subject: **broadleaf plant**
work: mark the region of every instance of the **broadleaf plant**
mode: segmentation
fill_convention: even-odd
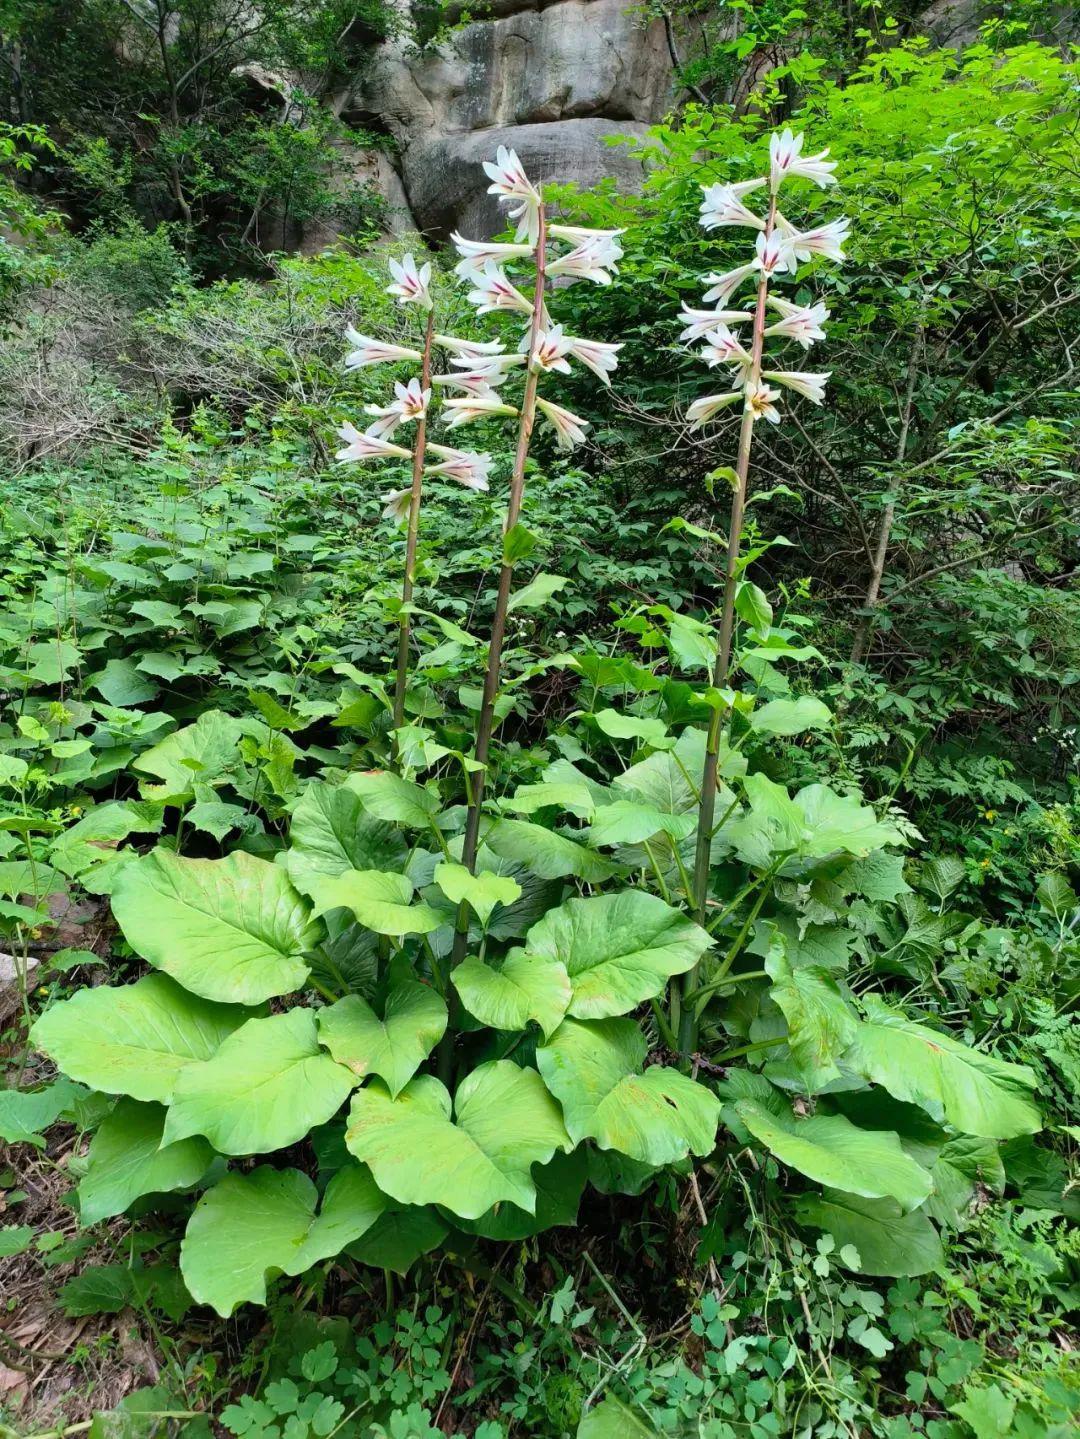
[[[143,755],[144,799],[158,805],[152,825],[127,817],[118,836],[166,832],[155,850],[111,859],[113,913],[127,943],[152,972],[55,1002],[36,1022],[32,1039],[69,1078],[117,1098],[90,1146],[77,1197],[87,1224],[163,1193],[202,1192],[187,1221],[180,1266],[192,1296],[227,1316],[240,1304],[265,1302],[268,1281],[339,1257],[400,1272],[450,1235],[516,1240],[573,1220],[586,1182],[635,1194],[671,1166],[716,1168],[749,1148],[789,1176],[784,1199],[794,1223],[829,1231],[864,1273],[917,1274],[938,1263],[958,1169],[992,1162],[995,1144],[1039,1128],[1032,1071],[961,1043],[874,992],[904,899],[903,850],[911,831],[901,815],[816,782],[791,792],[767,773],[768,743],[829,725],[820,700],[792,698],[785,671],[815,653],[745,577],[741,530],[755,416],[774,417],[773,381],[815,399],[825,378],[763,369],[765,337],[811,337],[819,307],[772,302],[781,319],[766,326],[769,277],[838,251],[843,223],[797,233],[775,205],[781,180],[831,181],[831,166],[788,133],[773,137],[770,178],[706,189],[706,221],[758,229],[757,259],[710,282],[721,305],[752,275],[759,289],[754,314],[691,313],[689,329],[740,370],[739,388],[693,407],[692,419],[744,405],[720,624],[649,604],[620,621],[661,656],[648,665],[584,650],[559,660],[581,682],[579,710],[536,745],[524,777],[498,749],[498,722],[507,712],[501,661],[515,568],[533,549],[520,518],[536,411],[564,444],[581,439],[580,421],[538,391],[540,379],[579,361],[606,382],[620,346],[568,338],[546,313],[546,276],[607,282],[620,252],[616,233],[549,224],[542,199],[511,151],[484,168],[518,224],[512,242],[455,240],[474,305],[528,321],[520,349],[435,332],[429,270],[408,257],[395,268],[393,292],[428,315],[423,350],[351,334],[353,367],[386,360],[422,366],[365,432],[349,429],[343,459],[412,460],[412,486],[401,495],[409,536],[393,686],[343,664],[366,714],[386,711],[395,732],[394,770],[326,763],[322,779],[292,780],[277,798],[290,827],[280,846],[191,859],[161,814],[186,812],[200,765],[228,764],[244,723],[205,717]],[[434,447],[427,436],[432,395],[444,385],[465,391],[440,407],[449,423],[517,421],[495,611],[471,750],[459,716],[437,733],[411,711],[408,679],[413,573],[425,473],[486,488],[490,457]],[[554,592],[550,575],[517,592],[521,609]],[[749,212],[741,196],[770,185],[766,219]],[[753,348],[745,352],[726,326],[753,321]],[[387,438],[408,422],[417,425],[412,452]],[[478,650],[477,640],[445,621],[448,642]],[[531,297],[506,274],[513,265],[531,271]],[[498,396],[516,373],[524,391],[513,406]],[[432,352],[449,353],[454,373],[434,373]]]

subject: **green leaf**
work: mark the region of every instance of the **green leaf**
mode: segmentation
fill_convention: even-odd
[[[812,696],[800,696],[794,699],[775,699],[754,710],[750,717],[750,727],[755,733],[778,736],[794,736],[812,729],[827,729],[832,720],[831,712],[823,702]]]
[[[620,739],[631,738],[656,747],[670,743],[667,726],[659,718],[620,713],[612,709],[604,709],[594,714],[593,719],[600,730],[609,737]]]
[[[242,1008],[209,1002],[187,992],[164,974],[150,974],[127,986],[82,988],[69,999],[53,1005],[35,1022],[30,1037],[31,1043],[49,1056],[65,1073],[96,1090],[112,1094],[126,1094],[138,1100],[169,1102],[179,1076],[190,1063],[210,1060],[224,1040],[250,1017]]]
[[[265,1303],[267,1278],[278,1273],[297,1276],[319,1261],[335,1255],[371,1228],[387,1205],[367,1170],[352,1164],[333,1175],[316,1215],[317,1191],[310,1178],[296,1170],[279,1171],[264,1165],[247,1174],[229,1174],[202,1197],[192,1214],[181,1247],[181,1269],[185,1283],[196,1301],[210,1305],[225,1319],[243,1302]]]
[[[94,677],[92,685],[109,704],[122,708],[127,708],[152,701],[159,693],[158,686],[141,673],[130,658],[115,658],[108,661],[103,670]]]
[[[449,1232],[449,1226],[433,1208],[389,1205],[387,1209],[359,1239],[348,1246],[347,1253],[359,1263],[381,1269],[388,1269],[403,1277],[419,1258],[439,1246]]]
[[[467,959],[452,971],[452,980],[468,1012],[483,1024],[502,1031],[522,1030],[533,1019],[548,1038],[564,1017],[572,995],[571,984],[565,968],[560,962],[516,948],[510,951],[499,970],[473,958]]]
[[[772,622],[773,614],[771,605],[765,593],[756,585],[743,579],[737,585],[735,597],[735,609],[740,618],[756,630],[767,631]]]
[[[860,1129],[842,1116],[815,1116],[800,1120],[789,1114],[776,1115],[750,1099],[737,1101],[735,1110],[745,1127],[782,1163],[824,1186],[871,1198],[893,1197],[905,1211],[917,1208],[931,1194],[931,1174],[906,1153],[894,1131]]]
[[[533,1163],[546,1163],[557,1150],[571,1147],[557,1107],[535,1071],[523,1069],[509,1061],[493,1061],[476,1067],[458,1086],[451,1119],[451,1098],[445,1087],[431,1075],[415,1078],[396,1099],[376,1080],[354,1095],[346,1138],[349,1151],[369,1165],[381,1190],[404,1204],[438,1203],[464,1218],[475,1219],[504,1199],[533,1214],[537,1195],[530,1171]]]
[[[856,1034],[859,1019],[841,993],[834,978],[825,969],[810,965],[793,968],[787,957],[783,938],[777,934],[777,941],[770,948],[765,967],[773,981],[770,994],[788,1022],[788,1049],[810,1092],[815,1092],[840,1075],[836,1061]]]
[[[1007,1439],[1016,1433],[1013,1427],[1017,1406],[1017,1398],[1007,1394],[996,1384],[992,1383],[984,1387],[970,1387],[966,1389],[963,1400],[949,1406],[949,1412],[955,1414],[967,1424],[978,1439]],[[1049,1432],[1040,1426],[1043,1433]]]
[[[345,788],[358,796],[366,812],[374,818],[397,823],[413,828],[428,828],[433,818],[439,811],[439,800],[435,793],[392,772],[379,772],[351,774],[344,783]]]
[[[598,883],[618,872],[615,865],[585,846],[536,824],[500,818],[486,833],[484,843],[499,857],[520,863],[541,878],[552,879],[574,876],[588,883]]]
[[[512,594],[507,605],[508,613],[521,609],[539,609],[570,582],[566,578],[546,573],[539,573],[520,590]]]
[[[903,1277],[943,1271],[945,1261],[941,1241],[930,1219],[921,1211],[904,1212],[894,1199],[870,1199],[827,1189],[822,1196],[805,1195],[795,1203],[796,1217],[801,1224],[830,1233],[836,1241],[840,1262],[845,1264],[844,1251],[849,1245],[858,1253],[858,1272],[872,1276]]]
[[[429,986],[418,982],[408,981],[394,986],[387,996],[382,1020],[359,995],[349,995],[318,1014],[319,1037],[336,1061],[361,1078],[376,1074],[386,1082],[392,1097],[396,1097],[441,1039],[446,1029],[448,1016],[445,1003]]]
[[[14,1257],[26,1251],[34,1239],[34,1228],[28,1225],[18,1226],[11,1225],[0,1227],[0,1259]]]
[[[399,937],[408,934],[427,934],[446,923],[445,915],[425,903],[411,904],[415,886],[406,875],[375,870],[360,871],[351,870],[337,876],[313,880],[311,886],[315,914],[321,915],[335,909],[350,909],[360,924],[376,934]]]
[[[1047,912],[1060,921],[1077,908],[1080,901],[1064,876],[1058,871],[1043,874],[1037,887],[1035,897],[1040,906]]]
[[[904,856],[883,851],[878,851],[849,865],[840,878],[846,892],[857,893],[872,902],[893,903],[901,896],[912,892],[903,876]]]
[[[355,1085],[353,1074],[319,1048],[315,1014],[309,1009],[295,1008],[283,1014],[251,1019],[225,1040],[212,1059],[187,1067],[177,1080],[164,1129],[165,1144],[197,1134],[205,1135],[220,1153],[242,1155],[276,1150],[301,1140],[310,1129],[331,1119]]]
[[[977,1185],[1000,1195],[1005,1187],[1005,1173],[998,1144],[993,1140],[972,1136],[958,1136],[944,1144],[933,1165],[934,1192],[925,1205],[926,1212],[940,1224],[956,1229],[962,1227],[969,1217]]]
[[[648,1048],[637,1023],[626,1018],[589,1021],[566,1019],[548,1042],[537,1050],[537,1063],[547,1087],[561,1103],[567,1130],[574,1143],[592,1137],[602,1149],[614,1149],[649,1166],[662,1166],[686,1157],[687,1153],[709,1154],[714,1146],[720,1108],[719,1100],[709,1090],[673,1069],[657,1066],[639,1073]]]
[[[609,1395],[582,1416],[576,1434],[576,1439],[660,1439],[658,1432],[635,1412],[613,1395]]]
[[[476,1220],[458,1219],[458,1227],[467,1233],[502,1242],[518,1241],[556,1227],[576,1224],[581,1198],[588,1175],[588,1158],[584,1145],[570,1152],[558,1151],[546,1165],[533,1165],[532,1178],[538,1192],[535,1215],[529,1214],[510,1203],[504,1202]]]
[[[408,856],[408,843],[395,825],[375,818],[365,810],[359,796],[347,787],[315,781],[307,786],[293,813],[290,828],[290,847],[285,858],[289,874],[297,890],[310,896],[314,881],[354,870],[401,870]]]
[[[162,1146],[166,1110],[161,1106],[123,1097],[103,1122],[90,1145],[87,1170],[78,1187],[80,1219],[87,1226],[126,1211],[135,1200],[147,1195],[191,1188],[206,1174],[215,1152],[202,1137],[193,1137]]]
[[[929,859],[922,865],[918,882],[920,888],[930,893],[942,903],[956,891],[966,878],[966,866],[963,859],[958,856],[947,855]]]
[[[37,1090],[11,1088],[0,1090],[0,1140],[7,1144],[28,1143],[39,1149],[46,1147],[40,1135],[79,1099],[86,1096],[86,1090],[62,1076],[50,1085]]]
[[[571,980],[573,994],[568,1013],[579,1018],[604,1018],[625,1013],[664,991],[670,977],[690,970],[712,942],[707,932],[658,898],[635,889],[619,893],[571,900],[546,915],[526,936],[527,953],[562,963]]]
[[[1031,1068],[1006,1062],[988,1053],[968,1047],[948,1035],[916,1023],[870,995],[865,1001],[867,1020],[859,1024],[854,1038],[844,1057],[844,1064],[861,1076],[880,1085],[895,1097],[922,1106],[935,1120],[945,1120],[963,1133],[1001,1140],[1035,1132],[1042,1127],[1040,1115],[1032,1097],[1037,1078]]]
[[[133,767],[160,780],[162,785],[146,790],[152,798],[176,802],[192,796],[195,780],[208,782],[235,768],[239,759],[238,745],[244,731],[241,722],[221,711],[210,710],[203,713],[195,723],[178,730],[133,760]]]
[[[589,831],[590,844],[604,846],[639,843],[650,839],[659,833],[667,834],[678,844],[696,830],[697,818],[691,813],[674,814],[665,812],[643,804],[624,800],[618,800],[596,810]]]
[[[487,871],[480,871],[473,875],[465,865],[442,861],[436,867],[433,878],[448,900],[457,905],[466,901],[478,916],[485,929],[496,906],[510,907],[522,894],[521,886],[514,879]]]
[[[890,844],[903,844],[903,837],[893,825],[878,821],[873,810],[852,797],[838,795],[822,784],[808,786],[792,798],[784,787],[773,782],[763,773],[750,774],[744,782],[750,809],[722,829],[743,860],[758,868],[767,868],[778,856],[789,855],[796,859],[817,859],[844,852],[859,857]]]
[[[294,889],[283,868],[238,850],[221,860],[185,859],[160,848],[123,868],[113,893],[113,912],[128,942],[146,961],[172,975],[189,990],[207,999],[251,1005],[297,990],[310,972],[303,956],[319,942],[321,927],[311,923],[306,902]]]
[[[567,781],[563,782],[546,782],[519,786],[513,796],[500,800],[501,808],[521,814],[532,814],[539,810],[551,807],[568,812],[581,819],[591,818],[595,808],[594,795],[584,782]]]

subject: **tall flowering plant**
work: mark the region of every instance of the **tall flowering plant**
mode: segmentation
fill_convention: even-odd
[[[695,399],[686,413],[692,429],[700,429],[729,408],[742,409],[730,515],[722,608],[712,686],[719,692],[725,688],[730,670],[741,539],[754,434],[757,423],[781,424],[784,404],[793,396],[821,406],[831,372],[783,368],[781,357],[771,358],[772,345],[799,345],[805,352],[825,336],[824,325],[830,313],[822,302],[799,303],[774,292],[773,287],[797,280],[800,264],[818,258],[842,262],[850,223],[843,217],[802,230],[778,208],[781,186],[802,178],[824,189],[836,183],[827,150],[804,156],[804,137],[786,129],[771,136],[769,173],[747,181],[704,186],[699,223],[709,232],[735,226],[755,231],[753,257],[730,271],[706,274],[702,310],[683,306],[681,339],[690,344],[701,342],[700,356],[710,368],[726,371],[730,381],[724,390]],[[725,711],[719,703],[713,710],[708,732],[693,877],[694,904],[699,923],[706,915],[710,847],[714,829],[718,758]],[[681,1017],[680,1048],[692,1049],[696,1027],[691,1007],[684,1007]],[[753,305],[735,303],[739,292],[753,290]],[[752,209],[745,199],[763,191],[764,204]],[[686,975],[685,993],[694,989],[694,973]]]
[[[456,271],[469,288],[468,299],[479,315],[502,312],[524,327],[511,353],[500,355],[500,364],[521,361],[524,375],[515,407],[504,407],[490,393],[486,374],[456,403],[465,419],[507,410],[517,418],[517,437],[509,483],[504,533],[508,538],[519,521],[525,489],[525,470],[535,421],[538,413],[563,451],[583,443],[588,423],[545,394],[554,377],[571,372],[573,363],[581,364],[607,386],[622,346],[570,335],[551,317],[545,289],[549,278],[569,283],[584,279],[607,286],[622,254],[618,232],[549,223],[540,191],[528,177],[515,152],[500,146],[494,162],[484,162],[490,190],[517,225],[512,243],[476,241],[455,233],[452,239],[460,258]],[[462,859],[469,869],[475,867],[484,784],[494,726],[506,622],[513,580],[514,548],[504,543],[477,733]],[[463,950],[464,939],[459,929],[458,956]]]
[[[541,380],[571,372],[573,363],[581,364],[607,385],[621,346],[569,335],[553,321],[544,296],[548,276],[569,283],[582,278],[609,285],[622,253],[617,232],[548,224],[540,191],[531,183],[514,151],[499,146],[495,161],[483,162],[490,189],[517,224],[513,242],[474,240],[455,233],[451,239],[460,258],[455,269],[477,314],[515,315],[525,329],[511,348],[499,340],[436,333],[430,263],[419,267],[411,254],[389,264],[393,281],[388,290],[402,306],[416,306],[427,312],[422,350],[376,340],[349,329],[348,369],[384,362],[419,364],[420,375],[394,385],[394,397],[386,406],[365,406],[370,422],[363,431],[348,422],[338,431],[344,443],[336,458],[344,463],[383,458],[412,461],[411,487],[387,492],[384,514],[408,525],[395,675],[394,724],[404,723],[412,601],[424,475],[445,477],[473,490],[489,490],[492,455],[438,443],[428,437],[434,395],[441,394],[440,419],[445,430],[455,430],[478,421],[516,421],[517,436],[509,483],[505,528],[508,534],[519,521],[524,491],[525,467],[537,412],[552,431],[559,449],[570,450],[585,440],[588,423],[541,392]],[[475,861],[484,778],[493,728],[513,570],[512,552],[504,549],[476,740],[464,850],[465,863],[471,868]],[[393,439],[401,426],[416,424],[411,450]],[[445,373],[433,373],[433,350],[441,350],[449,363]],[[511,400],[500,393],[511,380]]]

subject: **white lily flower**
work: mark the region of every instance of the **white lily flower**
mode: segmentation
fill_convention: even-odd
[[[454,480],[465,487],[477,491],[485,491],[489,489],[488,476],[493,462],[490,455],[474,452],[469,452],[449,447],[429,443],[427,449],[442,457],[441,463],[426,466],[426,472],[433,475],[440,475]]]
[[[422,361],[422,354],[418,351],[391,343],[381,341],[362,335],[350,325],[346,329],[346,337],[350,345],[354,347],[347,356],[344,363],[347,369],[357,369],[377,363],[408,360],[418,362]]]
[[[538,397],[536,404],[555,432],[559,449],[568,450],[584,442],[586,438],[585,431],[589,426],[589,422],[556,404]]]
[[[528,244],[506,243],[470,240],[455,232],[451,236],[452,242],[462,258],[455,267],[455,273],[464,279],[470,279],[475,275],[482,272],[489,260],[501,264],[511,260],[531,256],[534,247]]]
[[[402,304],[415,303],[429,310],[433,303],[429,288],[431,276],[431,263],[426,263],[418,269],[413,254],[404,255],[400,263],[393,259],[389,259],[389,270],[394,279],[394,283],[387,287],[386,293],[397,297]]]
[[[435,334],[432,339],[436,345],[451,352],[456,361],[462,358],[470,363],[476,359],[498,355],[502,353],[505,347],[500,341],[483,342],[439,334]]]
[[[389,491],[381,497],[384,502],[384,508],[382,514],[384,518],[402,522],[406,519],[409,511],[411,498],[411,488]]]
[[[748,312],[719,309],[713,310],[700,310],[687,307],[684,302],[680,315],[680,320],[686,327],[679,336],[680,340],[690,343],[703,338],[719,325],[730,325],[753,322],[753,315]]]
[[[453,429],[478,419],[504,415],[511,416],[517,415],[517,409],[513,406],[503,403],[492,390],[485,394],[471,394],[446,400],[443,405],[446,428]]]
[[[539,217],[543,198],[529,180],[515,151],[499,145],[495,162],[483,162],[483,170],[493,182],[486,193],[498,196],[500,204],[507,206],[508,218],[517,221],[515,240],[535,247],[539,237]]]
[[[796,340],[807,350],[813,342],[826,336],[822,327],[830,312],[822,302],[817,302],[810,306],[801,306],[770,295],[767,302],[778,311],[782,318],[764,330],[765,336],[791,338]]]
[[[759,384],[755,387],[747,386],[745,394],[745,405],[755,421],[763,418],[774,425],[780,422],[780,413],[773,402],[779,398],[779,392],[766,385]]]
[[[566,353],[583,364],[601,380],[606,387],[610,384],[608,377],[617,367],[617,352],[623,347],[622,343],[611,343],[595,341],[584,338],[565,336]]]
[[[765,222],[743,205],[741,197],[764,184],[764,178],[733,185],[718,183],[703,188],[704,198],[700,208],[700,224],[707,230],[730,226],[748,226],[759,230],[764,229]]]
[[[593,240],[612,240],[626,232],[625,228],[613,229],[603,229],[564,225],[556,223],[550,223],[547,228],[547,232],[550,237],[568,241],[575,245],[579,245]]]
[[[742,389],[733,391],[702,397],[692,403],[685,414],[691,429],[699,429],[721,410],[734,404],[745,397]]]
[[[590,280],[602,285],[611,284],[611,273],[618,273],[617,261],[623,256],[623,251],[614,233],[587,239],[566,254],[548,263],[547,270],[548,275]]]
[[[468,394],[487,396],[494,395],[496,390],[508,377],[507,373],[501,370],[491,373],[481,368],[468,371],[460,371],[442,374],[432,377],[433,384],[456,388]]]
[[[773,381],[798,393],[817,406],[823,404],[825,388],[832,372],[811,373],[813,372],[763,371],[762,379]]]
[[[822,188],[837,183],[832,171],[836,169],[836,162],[825,161],[829,152],[827,148],[813,156],[803,156],[802,152],[805,136],[795,136],[789,127],[781,133],[774,133],[770,139],[770,180],[772,191],[776,191],[784,179],[790,176],[799,176],[809,179]]]
[[[796,264],[794,253],[788,241],[775,229],[767,238],[763,232],[757,235],[755,243],[756,257],[753,263],[755,269],[760,270],[765,276],[770,277],[776,274],[795,270]]]
[[[365,405],[364,412],[375,418],[376,423],[369,427],[369,433],[378,436],[389,436],[402,423],[416,420],[425,415],[432,391],[421,389],[420,381],[414,377],[406,384],[396,383],[394,388],[396,399],[388,406]]]
[[[460,369],[483,372],[492,377],[499,375],[499,383],[507,377],[504,372],[525,362],[523,349],[520,353],[516,352],[471,358],[464,356],[455,356],[451,358],[451,365]]]
[[[390,457],[406,459],[411,458],[411,452],[407,449],[388,442],[378,434],[368,432],[362,433],[349,422],[345,422],[337,432],[340,438],[346,441],[345,447],[337,452],[335,458],[339,461],[360,461],[373,458]]]
[[[798,261],[803,262],[810,260],[812,256],[819,255],[834,261],[843,261],[846,257],[842,247],[850,233],[850,222],[845,216],[806,231],[800,231],[777,211],[776,226],[787,241]]]
[[[531,368],[539,373],[554,371],[567,374],[572,372],[566,357],[569,351],[569,344],[564,336],[561,325],[554,325],[546,330],[542,330],[537,333],[535,346],[531,358]]]
[[[531,316],[533,305],[512,283],[501,268],[493,262],[489,261],[482,272],[473,276],[475,288],[468,293],[468,301],[477,307],[478,315],[505,309]]]
[[[707,343],[701,354],[710,368],[723,364],[732,364],[745,374],[751,368],[752,360],[750,352],[746,350],[737,337],[724,325],[720,325],[705,336]]]
[[[725,304],[746,278],[756,273],[759,267],[754,261],[720,274],[711,273],[704,277],[705,283],[712,287],[703,296],[703,303]]]

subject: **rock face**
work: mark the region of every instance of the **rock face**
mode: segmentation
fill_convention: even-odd
[[[503,226],[494,202],[488,195],[478,161],[493,157],[499,143],[516,150],[533,179],[591,184],[603,175],[612,175],[623,189],[641,182],[641,166],[622,148],[603,144],[605,135],[641,135],[670,107],[672,66],[661,20],[645,23],[631,14],[627,0],[494,0],[490,17],[455,30],[437,49],[420,50],[410,39],[393,38],[372,51],[335,107],[346,122],[387,131],[397,146],[395,160],[413,225],[434,241],[442,239],[456,226],[473,235],[490,235]],[[386,197],[400,206],[400,194]]]

